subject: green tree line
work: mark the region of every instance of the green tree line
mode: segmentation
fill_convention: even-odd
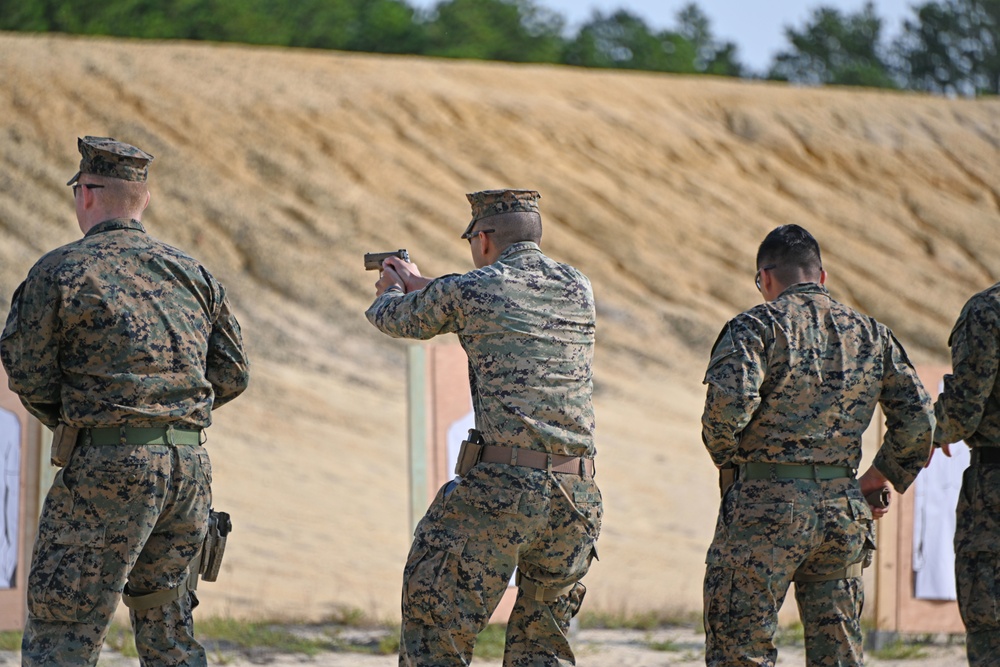
[[[900,35],[890,42],[883,36],[884,25],[871,2],[855,14],[818,6],[803,26],[785,28],[786,45],[765,72],[753,72],[740,61],[737,44],[716,38],[706,14],[693,2],[677,13],[674,27],[656,30],[641,17],[623,8],[606,13],[597,11],[572,34],[568,34],[566,18],[535,0],[442,0],[423,12],[400,0],[111,0],[100,4],[85,0],[0,0],[0,30],[85,34],[158,39],[185,39],[516,62],[557,63],[576,66],[775,79],[810,85],[849,85],[911,89],[951,95],[997,94],[1000,90],[1000,0],[936,0],[913,5]]]

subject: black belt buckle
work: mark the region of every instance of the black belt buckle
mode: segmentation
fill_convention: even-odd
[[[1000,447],[977,447],[974,451],[979,464],[992,466],[996,465],[1000,465]]]

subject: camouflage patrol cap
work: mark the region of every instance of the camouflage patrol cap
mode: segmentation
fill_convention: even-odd
[[[66,185],[72,185],[77,182],[81,174],[92,174],[130,181],[143,182],[147,180],[149,162],[153,160],[153,156],[133,146],[108,137],[86,136],[78,139],[78,148],[82,156],[79,170]]]
[[[520,189],[499,189],[481,191],[467,194],[466,196],[471,205],[472,211],[472,218],[461,238],[469,238],[473,226],[477,221],[494,215],[511,212],[539,212],[538,202],[540,195],[537,191]]]

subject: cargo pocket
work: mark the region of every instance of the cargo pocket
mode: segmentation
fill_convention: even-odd
[[[710,653],[722,650],[725,644],[727,633],[731,627],[730,611],[733,594],[733,586],[734,568],[716,565],[709,561],[704,584],[704,626],[706,634],[706,646]]]
[[[467,540],[467,536],[443,532],[428,532],[417,535],[412,555],[406,566],[404,580],[404,616],[411,620],[418,620],[426,624],[447,624],[454,614],[456,591],[459,584],[459,567]]]
[[[36,617],[46,621],[88,622],[107,595],[102,585],[102,551],[105,544],[104,527],[76,521],[42,523],[40,527],[37,547],[29,577],[27,597],[29,612]]]
[[[850,564],[861,562],[864,569],[872,565],[876,548],[874,525],[871,508],[867,502],[853,498],[849,498],[850,510],[858,529],[862,534],[860,540],[860,553],[855,557],[849,557]]]

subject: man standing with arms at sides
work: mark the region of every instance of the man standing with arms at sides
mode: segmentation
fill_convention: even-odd
[[[222,287],[202,265],[185,254],[148,236],[140,220],[150,197],[146,183],[151,154],[110,138],[88,136],[79,140],[80,171],[69,181],[83,238],[43,255],[15,292],[0,347],[9,382],[29,412],[75,446],[52,484],[43,507],[28,582],[28,615],[22,643],[23,666],[95,665],[120,596],[130,608],[136,646],[143,665],[206,665],[205,651],[194,638],[191,611],[197,600],[187,589],[188,569],[206,535],[211,499],[211,465],[202,443],[214,409],[238,396],[248,386],[248,366],[238,325]]]
[[[777,653],[773,641],[779,609],[793,580],[804,630],[808,666],[863,665],[860,613],[864,601],[860,566],[867,549],[873,549],[872,512],[864,497],[890,483],[902,494],[928,459],[933,423],[930,400],[899,343],[884,325],[833,300],[827,292],[818,243],[798,225],[783,225],[766,236],[757,253],[757,284],[766,302],[727,322],[715,345],[705,379],[708,386],[703,422],[703,440],[717,467],[735,466],[738,478],[724,493],[714,539],[708,553],[704,587],[707,666],[774,665]],[[870,469],[859,480],[854,478],[862,457],[862,435],[879,403],[886,414],[886,435]]]
[[[468,357],[476,425],[459,456],[459,481],[443,487],[418,525],[404,572],[400,665],[445,667],[470,664],[476,639],[499,602],[516,567],[519,593],[506,630],[505,667],[576,665],[566,634],[572,617],[578,612],[586,589],[581,583],[595,553],[603,512],[601,495],[594,481],[594,423],[591,370],[595,337],[595,307],[590,281],[575,268],[551,260],[538,248],[542,232],[537,192],[526,190],[494,190],[468,194],[473,217],[461,238],[469,240],[475,271],[432,279],[421,277],[415,265],[390,256],[376,285],[377,298],[365,314],[384,334],[424,340],[443,333],[456,333]]]
[[[949,443],[963,441],[971,447],[971,462],[964,474],[958,501],[954,543],[957,592],[960,611],[967,631],[967,654],[970,667],[1000,666],[1000,282],[973,296],[965,305],[949,338],[952,355],[952,373],[944,377],[944,388],[935,405],[937,422],[933,443],[950,457]]]

